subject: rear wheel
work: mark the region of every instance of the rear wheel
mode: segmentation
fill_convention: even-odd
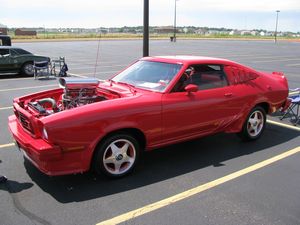
[[[99,146],[96,151],[97,151],[95,155],[94,160],[93,166],[95,170],[98,174],[104,174],[107,176],[115,178],[124,176],[131,172],[135,167],[139,159],[140,147],[138,141],[132,136],[128,134],[124,133],[120,133],[109,137],[104,140]]]
[[[34,73],[33,68],[33,64],[32,62],[29,62],[25,63],[22,67],[21,71],[24,75],[28,76],[32,76]]]
[[[247,117],[246,121],[245,121],[241,132],[237,134],[241,137],[242,140],[246,141],[250,141],[258,139],[262,134],[264,130],[266,122],[266,114],[265,110],[261,107],[259,106],[257,106],[253,108]]]

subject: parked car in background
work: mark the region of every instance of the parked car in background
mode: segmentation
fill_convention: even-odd
[[[0,73],[18,73],[23,74],[27,76],[33,75],[33,65],[34,61],[40,62],[43,61],[50,61],[49,57],[35,55],[21,48],[14,47],[10,46],[0,46]]]
[[[0,46],[11,46],[11,40],[10,36],[5,35],[1,35],[0,33]]]
[[[60,78],[60,84],[61,88],[37,93],[14,99],[13,107],[15,115],[9,116],[9,127],[13,136],[24,155],[28,159],[40,170],[49,175],[57,175],[79,173],[86,171],[92,168],[98,173],[113,177],[120,177],[126,175],[134,169],[141,152],[221,132],[236,133],[244,140],[249,141],[260,138],[265,128],[266,122],[266,115],[288,106],[288,84],[284,74],[277,72],[269,73],[261,72],[228,60],[215,58],[190,56],[162,56],[160,57],[145,57],[130,66],[111,79],[101,83],[95,78],[82,79],[76,78]]]

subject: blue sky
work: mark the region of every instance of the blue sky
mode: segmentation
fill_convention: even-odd
[[[143,25],[143,0],[47,0],[0,0],[0,23],[7,25],[9,27],[45,27],[49,28],[56,27],[81,27],[85,28],[130,26]],[[287,31],[300,32],[300,0],[250,0],[246,1],[240,0],[179,0],[177,3],[177,24],[180,26],[197,26],[220,27],[243,29],[260,29],[275,30],[276,9],[280,9],[278,31]],[[174,18],[174,0],[150,0],[150,25],[172,25]]]

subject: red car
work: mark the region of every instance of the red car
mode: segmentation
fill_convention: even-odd
[[[109,80],[100,83],[97,79],[60,78],[60,88],[33,94],[14,99],[14,115],[9,117],[9,128],[18,145],[26,157],[41,171],[49,175],[59,175],[83,172],[92,168],[98,173],[103,173],[111,177],[121,177],[132,171],[137,163],[142,152],[164,146],[220,132],[236,133],[244,140],[256,140],[263,134],[266,122],[266,115],[288,105],[288,84],[284,74],[277,72],[270,73],[260,72],[231,61],[223,59],[191,56],[163,56],[142,58]]]

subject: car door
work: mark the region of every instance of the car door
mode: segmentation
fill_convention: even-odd
[[[234,100],[235,98],[232,88],[229,84],[222,65],[193,65],[192,68],[196,71],[187,80],[178,82],[186,83],[183,85],[194,84],[198,86],[198,91],[189,93],[177,87],[183,86],[176,84],[171,92],[164,95],[162,99],[162,108],[163,138],[165,142],[172,142],[187,139],[194,137],[201,136],[220,131],[233,121],[237,110],[237,106]],[[182,77],[186,76],[184,73]]]
[[[0,70],[1,72],[5,72],[9,71],[10,65],[10,56],[9,49],[3,48],[1,48],[0,51]]]

